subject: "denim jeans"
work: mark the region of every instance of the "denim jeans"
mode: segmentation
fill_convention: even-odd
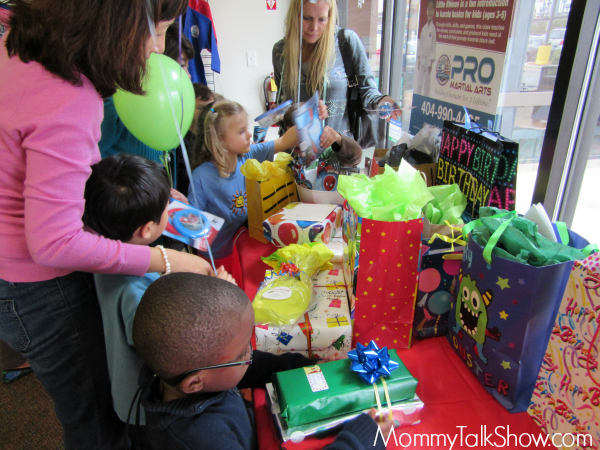
[[[7,370],[14,369],[25,363],[26,359],[22,356],[20,352],[14,350],[7,344],[4,341],[0,340],[0,370]]]
[[[123,449],[123,428],[113,408],[107,364],[102,321],[91,274],[76,272],[65,276],[42,282],[14,283],[0,279],[0,338],[25,357],[43,386],[53,399],[57,416],[63,427],[65,449]]]

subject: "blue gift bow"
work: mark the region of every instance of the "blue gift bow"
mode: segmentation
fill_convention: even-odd
[[[384,376],[389,376],[391,372],[399,367],[399,364],[390,358],[387,347],[379,349],[375,341],[371,341],[366,348],[363,344],[357,343],[357,348],[347,353],[352,362],[350,369],[355,372],[367,383],[372,384],[376,382],[379,377]]]

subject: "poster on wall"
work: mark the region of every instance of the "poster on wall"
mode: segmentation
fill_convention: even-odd
[[[418,30],[417,57],[413,87],[412,109],[409,132],[415,135],[426,123],[442,128],[444,120],[464,122],[464,105],[468,108],[469,114],[473,120],[485,126],[494,121],[498,101],[507,44],[510,30],[514,0],[421,0]]]

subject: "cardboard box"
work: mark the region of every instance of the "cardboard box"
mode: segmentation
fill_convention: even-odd
[[[428,188],[434,185],[437,172],[437,163],[430,163],[428,164],[422,164],[414,166],[416,169],[425,174],[426,179]],[[377,165],[377,161],[383,157],[387,153],[389,149],[375,149],[373,161],[373,164]],[[373,167],[371,171],[371,176],[384,173],[385,169],[384,167],[377,167],[377,172]],[[398,167],[392,168],[397,171]],[[407,163],[404,160],[403,163]]]

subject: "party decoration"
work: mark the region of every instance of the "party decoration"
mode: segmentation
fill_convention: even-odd
[[[195,107],[195,96],[192,83],[186,73],[177,62],[166,56],[153,53],[147,63],[147,73],[143,83],[143,89],[147,91],[145,95],[136,95],[119,89],[113,97],[116,110],[121,120],[130,132],[143,143],[156,150],[163,151],[171,150],[179,145],[179,136],[176,128],[181,127],[181,135],[184,136],[190,128]]]
[[[387,346],[379,349],[375,342],[371,341],[366,347],[358,342],[356,348],[348,353],[348,357],[352,362],[350,369],[355,372],[367,383],[371,384],[375,383],[378,378],[382,376],[389,376],[392,371],[398,368],[399,364],[389,358]]]

